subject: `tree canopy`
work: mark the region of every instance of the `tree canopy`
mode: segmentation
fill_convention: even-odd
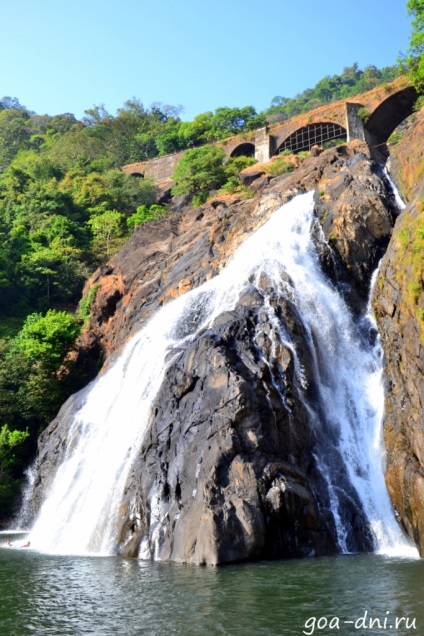
[[[316,84],[314,88],[305,90],[294,98],[289,98],[277,96],[272,99],[270,108],[265,112],[268,117],[279,115],[279,118],[286,119],[335,101],[342,100],[372,89],[380,84],[391,81],[405,70],[397,65],[379,69],[371,64],[362,71],[356,62],[351,66],[345,67],[341,75],[326,76]],[[419,2],[423,0],[412,0]]]
[[[187,151],[177,165],[174,171],[173,178],[177,185],[173,189],[173,193],[177,195],[184,194],[188,194],[193,196],[193,203],[197,205],[205,201],[211,189],[220,187],[226,180],[226,174],[224,170],[223,163],[225,155],[224,150],[220,147],[211,145]]]
[[[409,55],[407,59],[407,63],[410,70],[410,75],[413,83],[419,94],[424,94],[424,0],[408,0],[407,5],[408,13],[413,17],[412,24],[412,31],[409,46]]]

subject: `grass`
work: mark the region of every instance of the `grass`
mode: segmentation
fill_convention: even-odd
[[[371,113],[364,107],[360,107],[358,110],[358,116],[363,122],[367,122],[371,115]]]
[[[218,194],[236,194],[240,195],[244,199],[248,199],[253,198],[255,193],[253,189],[248,186],[244,185],[237,176],[233,176],[228,179],[228,181],[218,190]]]
[[[398,144],[401,140],[404,134],[405,130],[401,130],[393,133],[389,136],[388,140],[388,144],[394,145]]]
[[[279,176],[293,171],[295,168],[294,164],[283,156],[279,155],[277,159],[266,165],[262,168],[265,172],[273,177]]]
[[[302,161],[310,157],[311,157],[311,152],[306,150],[305,150],[298,153],[297,154],[298,159],[301,161]]]
[[[424,292],[424,284],[423,280],[424,272],[424,199],[420,198],[417,203],[415,211],[403,216],[402,221],[402,226],[398,229],[396,237],[397,241],[397,249],[395,254],[394,265],[396,272],[396,278],[401,288],[406,291],[405,300],[410,311],[416,318],[421,328],[421,337],[424,342],[424,310],[423,306]]]

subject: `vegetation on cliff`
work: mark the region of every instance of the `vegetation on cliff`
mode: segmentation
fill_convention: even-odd
[[[239,174],[243,169],[255,163],[255,158],[242,156],[230,158],[224,165],[225,153],[221,147],[215,146],[205,146],[200,148],[187,151],[179,162],[174,171],[173,179],[176,183],[172,191],[174,195],[191,195],[192,206],[197,206],[205,202],[211,190],[223,187],[224,191],[231,193],[240,189],[241,185]]]
[[[424,199],[422,195],[422,186],[424,174],[424,156],[421,144],[418,140],[422,138],[424,133],[424,115],[422,111],[413,115],[409,125],[404,128],[401,141],[391,147],[392,158],[395,165],[398,181],[404,197],[408,203],[408,207],[402,214],[396,226],[393,238],[396,244],[396,249],[392,257],[397,284],[403,291],[403,306],[415,319],[421,334],[421,338],[424,343],[424,281],[423,277],[424,267]],[[384,280],[380,277],[379,282],[380,288],[384,287]]]
[[[419,94],[424,94],[424,0],[408,0],[407,5],[408,13],[413,16],[412,27],[412,31],[407,62],[410,72],[410,76],[416,89]]]
[[[421,337],[424,343],[424,286],[423,282],[424,262],[424,198],[417,201],[414,211],[402,215],[396,234],[397,248],[394,259],[396,267],[396,277],[401,288],[406,291],[405,298],[411,312],[416,317],[421,330]]]

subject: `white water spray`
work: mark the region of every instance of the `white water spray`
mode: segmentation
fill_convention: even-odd
[[[294,299],[314,347],[316,380],[320,394],[319,401],[326,414],[326,427],[331,427],[338,451],[345,463],[351,481],[360,499],[379,550],[404,550],[406,544],[394,517],[384,483],[382,467],[381,423],[384,398],[381,380],[381,351],[378,343],[364,343],[362,336],[342,298],[322,273],[310,235],[313,212],[313,194],[309,193],[298,197],[281,208],[238,249],[229,265],[215,278],[160,309],[143,330],[132,339],[116,362],[94,383],[72,425],[69,436],[78,440],[68,451],[32,530],[30,538],[33,546],[44,551],[66,553],[113,553],[119,528],[119,511],[126,480],[149,425],[152,404],[162,382],[166,369],[181,349],[222,312],[234,309],[238,300],[254,279],[258,285],[261,274],[265,272],[275,288]],[[333,473],[330,458],[321,457],[319,461],[327,479],[340,550],[347,551],[338,493],[338,475]],[[312,422],[320,416],[311,409]],[[297,360],[300,384],[302,380],[302,371]],[[282,325],[276,325],[285,341]]]
[[[406,207],[404,202],[397,187],[394,182],[393,182],[387,169],[385,166],[383,171],[392,189],[395,199],[397,205],[399,209],[400,210],[402,210]]]

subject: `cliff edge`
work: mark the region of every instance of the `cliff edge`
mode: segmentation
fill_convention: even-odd
[[[389,247],[382,261],[374,293],[373,304],[385,354],[386,403],[384,428],[387,453],[386,482],[390,495],[405,528],[419,548],[421,556],[424,556],[424,434],[423,423],[424,401],[424,136],[424,111],[415,114],[415,120],[406,131],[399,142],[391,148],[390,171],[407,203],[397,221]]]

